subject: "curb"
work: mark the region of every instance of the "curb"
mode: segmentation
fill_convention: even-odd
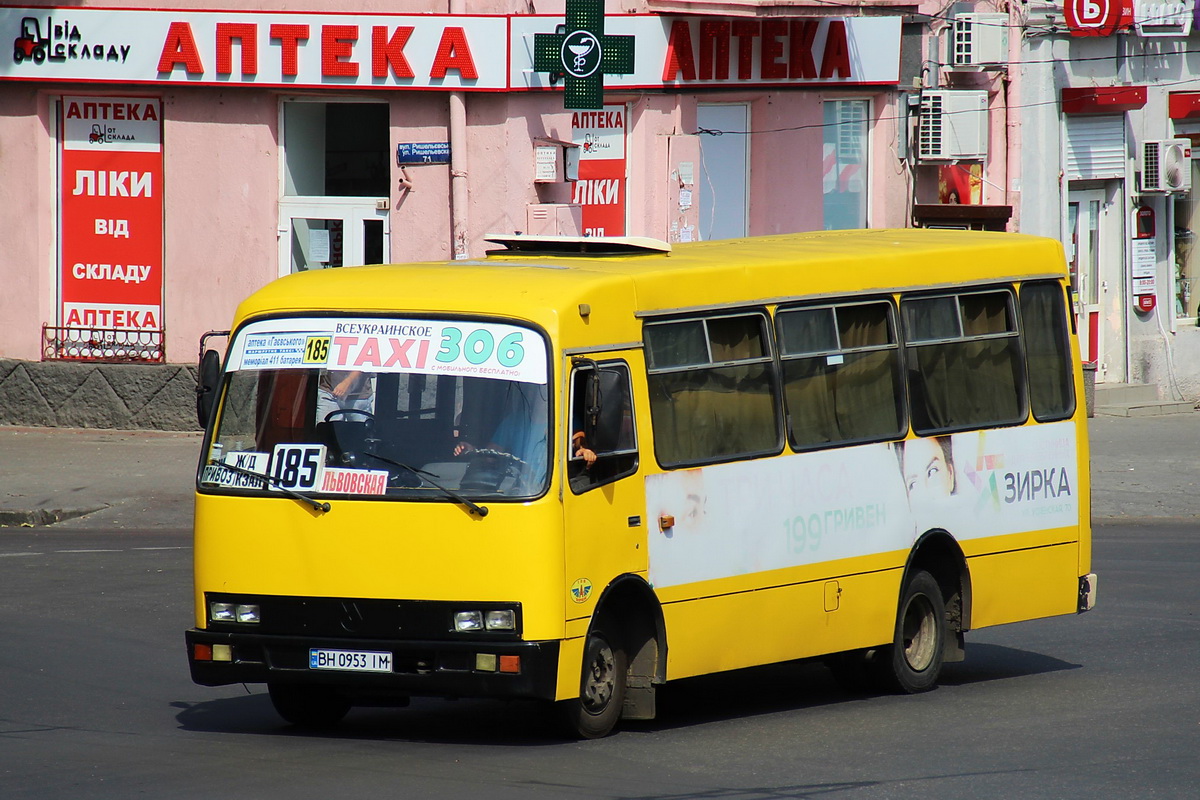
[[[81,517],[110,507],[104,505],[93,508],[70,509],[4,510],[0,510],[0,528],[6,528],[19,527],[24,528],[48,526],[60,522]]]

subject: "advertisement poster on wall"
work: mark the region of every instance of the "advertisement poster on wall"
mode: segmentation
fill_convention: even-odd
[[[66,327],[124,331],[162,331],[163,169],[161,102],[158,98],[119,96],[63,96],[60,115],[60,324]]]
[[[624,236],[626,232],[626,208],[625,105],[614,104],[597,111],[574,111],[572,115],[572,139],[580,148],[579,180],[575,182],[571,201],[582,206],[582,222],[585,236]]]
[[[944,204],[962,204],[977,205],[982,202],[982,164],[954,164],[938,166],[938,202]]]

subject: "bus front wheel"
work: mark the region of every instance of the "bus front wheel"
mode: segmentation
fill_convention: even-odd
[[[338,723],[350,710],[351,704],[334,690],[324,686],[308,686],[274,683],[270,683],[268,687],[269,696],[277,712],[287,722],[300,727],[314,729],[329,728]]]
[[[580,738],[591,739],[604,737],[614,728],[622,711],[626,686],[627,658],[623,648],[612,641],[600,629],[589,632],[585,646],[579,698],[564,701],[561,706],[568,732]]]
[[[944,601],[937,581],[927,571],[918,571],[909,578],[901,597],[892,645],[879,654],[878,666],[882,669],[884,681],[893,688],[906,693],[917,693],[935,689],[943,661],[943,651],[946,626]]]

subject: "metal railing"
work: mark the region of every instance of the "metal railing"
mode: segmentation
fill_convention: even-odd
[[[106,328],[85,328],[58,326],[42,324],[42,361],[58,360],[121,363],[165,363],[164,330],[141,330]]]

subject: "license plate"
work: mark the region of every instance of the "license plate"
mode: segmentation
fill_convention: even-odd
[[[393,656],[391,652],[357,651],[323,649],[310,649],[310,669],[365,672],[391,672]]]

